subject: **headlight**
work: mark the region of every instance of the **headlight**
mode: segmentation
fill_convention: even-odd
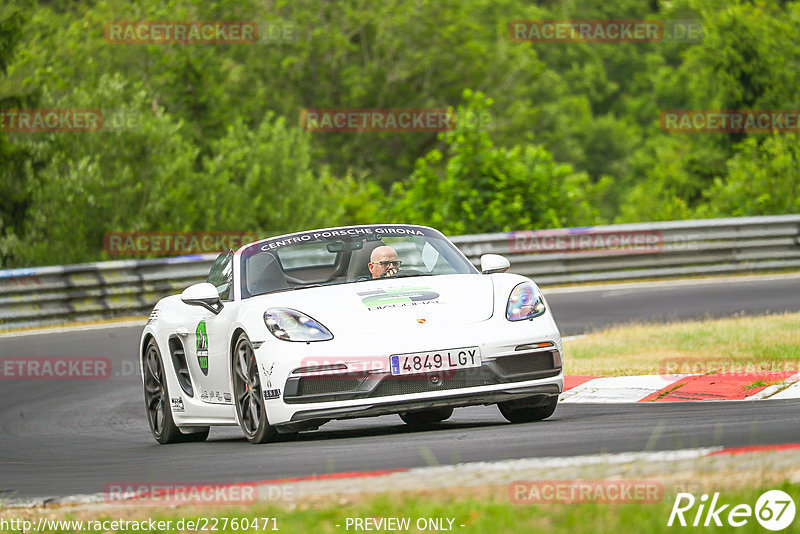
[[[546,309],[542,295],[531,282],[524,282],[517,285],[512,291],[509,298],[507,306],[506,318],[511,321],[517,321],[534,318],[544,314]]]
[[[276,338],[287,341],[300,342],[323,341],[333,339],[332,333],[320,323],[301,312],[292,309],[284,308],[271,308],[266,311],[264,315],[264,320],[265,324],[269,330]]]

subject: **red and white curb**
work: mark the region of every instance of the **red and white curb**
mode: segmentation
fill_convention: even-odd
[[[648,375],[615,377],[571,376],[565,377],[564,391],[560,397],[560,402],[569,403],[613,403],[730,400],[793,399],[800,398],[800,371],[779,371],[774,372],[666,375]]]

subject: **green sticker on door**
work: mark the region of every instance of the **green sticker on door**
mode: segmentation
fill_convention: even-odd
[[[204,375],[208,376],[208,339],[206,329],[206,323],[204,319],[200,321],[197,327],[196,334],[196,350],[199,366]]]

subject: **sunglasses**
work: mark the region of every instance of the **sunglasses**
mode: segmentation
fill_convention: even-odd
[[[384,261],[371,262],[372,265],[380,265],[385,269],[390,267],[391,266],[398,268],[402,264],[402,260],[382,260]]]

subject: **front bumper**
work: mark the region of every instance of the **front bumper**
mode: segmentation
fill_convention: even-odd
[[[524,322],[494,321],[449,328],[431,328],[427,326],[400,335],[360,334],[349,337],[341,335],[332,341],[321,343],[265,343],[256,348],[264,387],[280,393],[278,397],[265,399],[265,406],[271,424],[284,431],[316,427],[328,420],[382,415],[435,407],[452,407],[488,404],[530,397],[533,404],[559,394],[563,387],[563,368],[561,339],[557,328],[549,315]],[[479,347],[482,360],[480,367],[397,376],[391,374],[390,355],[473,346]],[[550,346],[533,348],[538,342],[548,342]],[[320,371],[320,366],[339,367]]]
[[[409,400],[389,403],[365,404],[357,406],[336,408],[314,409],[295,412],[291,422],[275,426],[281,432],[292,432],[307,429],[317,428],[321,425],[333,419],[346,419],[378,416],[425,409],[450,407],[452,408],[496,403],[513,400],[529,400],[531,405],[536,405],[544,402],[551,397],[561,394],[562,385],[558,383],[548,383],[515,388],[473,393],[467,392],[455,392],[451,395],[419,400]]]
[[[277,425],[278,431],[287,432],[316,428],[330,420],[378,416],[432,408],[459,407],[524,399],[534,406],[563,391],[562,355],[556,349],[546,351],[522,352],[485,361],[480,367],[437,372],[395,376],[385,372],[341,373],[287,378],[282,401],[287,405],[301,404],[288,421]],[[313,407],[314,404],[326,404],[326,407]]]
[[[295,376],[287,379],[284,389],[283,399],[286,404],[299,404],[385,397],[411,394],[428,393],[446,390],[514,383],[558,376],[561,371],[561,357],[557,350],[548,351],[520,352],[485,361],[480,367],[396,376],[388,372],[371,372],[326,374],[314,376]]]

